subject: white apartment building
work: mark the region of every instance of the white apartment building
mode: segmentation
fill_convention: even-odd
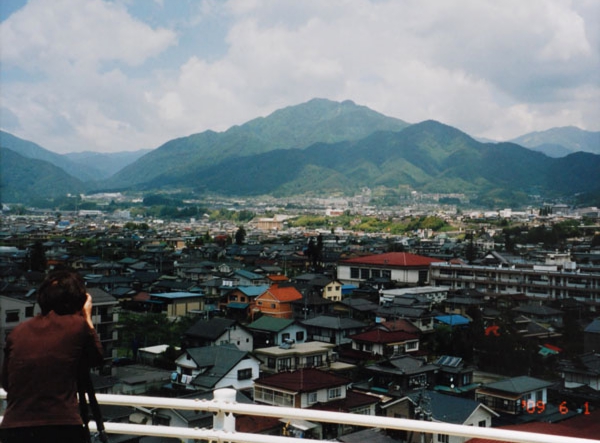
[[[501,293],[522,293],[528,296],[541,298],[556,299],[572,298],[585,302],[600,302],[600,272],[585,272],[572,266],[560,266],[550,265],[522,267],[513,266],[507,267],[458,264],[452,264],[445,262],[436,262],[431,264],[429,278],[432,286],[447,286],[453,290],[460,289],[475,289],[482,292]]]

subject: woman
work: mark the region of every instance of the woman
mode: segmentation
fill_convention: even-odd
[[[0,440],[4,443],[78,443],[84,441],[84,430],[77,399],[77,379],[80,372],[101,364],[103,360],[102,347],[92,322],[92,298],[86,291],[85,284],[81,276],[73,270],[60,270],[50,273],[38,289],[37,300],[41,308],[41,314],[18,325],[7,337],[2,375],[2,386],[7,392],[7,407],[0,428]]]

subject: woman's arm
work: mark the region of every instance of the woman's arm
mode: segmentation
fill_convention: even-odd
[[[89,329],[89,335],[90,339],[84,351],[89,367],[95,367],[101,365],[104,358],[102,346],[92,320],[92,297],[88,292],[86,295],[86,301],[82,310],[82,314]]]

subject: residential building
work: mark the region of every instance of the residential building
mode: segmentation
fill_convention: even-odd
[[[277,346],[265,347],[254,350],[254,354],[261,362],[261,373],[273,373],[308,368],[318,368],[323,370],[336,371],[338,372],[350,370],[353,366],[337,361],[337,355],[335,352],[335,345],[316,341],[309,341],[302,343],[284,344]]]
[[[384,404],[381,408],[387,416],[423,420],[469,426],[486,427],[492,427],[492,418],[499,415],[487,406],[470,399],[456,397],[424,390],[396,399]],[[464,443],[468,438],[440,433],[436,433],[426,436],[432,443]],[[401,432],[399,437],[408,443],[420,443],[425,436],[416,432]]]
[[[366,328],[367,324],[363,322],[350,318],[329,316],[324,315],[301,321],[301,324],[306,327],[309,340],[315,340],[338,345],[350,344],[352,340],[350,337],[361,332]]]
[[[184,292],[167,292],[165,293],[150,293],[150,300],[160,306],[161,312],[165,313],[167,317],[174,318],[186,316],[193,311],[204,311],[204,293]]]
[[[372,357],[381,358],[388,358],[394,355],[417,352],[419,349],[419,337],[417,334],[401,331],[388,331],[380,328],[376,328],[371,330],[351,336],[352,344],[352,349],[364,352],[368,354]]]
[[[559,368],[565,387],[572,389],[586,386],[596,391],[600,391],[600,353],[588,352],[577,357],[576,363],[569,360],[562,360],[559,364]]]
[[[549,299],[560,299],[573,298],[580,301],[600,303],[600,273],[584,272],[571,267],[560,267],[556,265],[530,266],[513,266],[507,267],[470,265],[466,264],[455,264],[444,262],[436,262],[431,264],[430,271],[430,281],[432,286],[444,286],[449,287],[453,290],[469,288],[484,292],[504,294],[517,293],[522,293],[528,296]]]
[[[358,257],[340,261],[337,268],[337,278],[345,284],[359,284],[371,279],[384,278],[400,284],[425,285],[429,280],[429,267],[432,263],[441,262],[441,260],[413,254],[401,252],[390,252],[381,254]]]
[[[350,379],[316,369],[302,369],[292,372],[282,372],[277,374],[262,376],[254,382],[254,400],[259,403],[277,406],[342,411],[367,415],[375,415],[375,407],[379,401],[378,397],[367,395],[349,390]],[[339,425],[334,423],[329,425],[304,422],[305,438],[326,439],[333,439],[344,433],[353,431],[352,427]],[[290,425],[295,426],[294,422],[290,419]]]
[[[208,347],[230,344],[235,345],[238,349],[248,352],[252,351],[254,347],[252,334],[243,326],[235,320],[215,317],[209,320],[200,319],[184,333],[183,341],[185,348]]]
[[[499,413],[514,415],[524,414],[531,405],[546,404],[548,400],[548,395],[547,390],[553,383],[527,376],[520,376],[486,384],[476,390],[476,400],[484,404]]]
[[[274,346],[278,346],[285,343],[287,344],[291,343],[298,344],[305,342],[307,334],[306,328],[294,320],[290,319],[285,319],[267,316],[263,316],[247,326],[248,330],[253,334],[255,348]]]
[[[228,344],[220,346],[189,348],[176,360],[177,370],[173,375],[172,382],[175,387],[206,392],[221,388],[231,388],[243,391],[253,389],[253,380],[259,377],[259,361],[247,352],[240,350],[235,346]]]
[[[292,311],[291,302],[302,299],[302,295],[293,285],[283,285],[273,284],[264,292],[255,299],[255,302],[252,308],[253,312],[253,316],[258,312],[275,317],[290,319],[292,318]]]

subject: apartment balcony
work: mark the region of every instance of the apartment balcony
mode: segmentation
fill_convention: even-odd
[[[474,438],[484,438],[498,441],[528,443],[598,443],[595,440],[484,427],[465,426],[438,422],[326,411],[239,403],[235,402],[236,391],[232,389],[222,389],[215,391],[213,400],[175,399],[171,398],[102,394],[97,395],[98,403],[105,405],[130,406],[144,408],[166,408],[178,410],[202,410],[214,414],[212,429],[186,428],[182,427],[105,422],[106,433],[114,434],[179,438],[185,441],[197,441],[245,443],[307,443],[323,441],[303,438],[236,432],[235,415],[271,417],[287,420],[302,420],[321,423],[331,423],[369,428],[377,428],[438,435],[459,436],[465,439]],[[6,392],[0,389],[0,399],[6,398]],[[90,427],[94,432],[97,428],[92,420]]]

